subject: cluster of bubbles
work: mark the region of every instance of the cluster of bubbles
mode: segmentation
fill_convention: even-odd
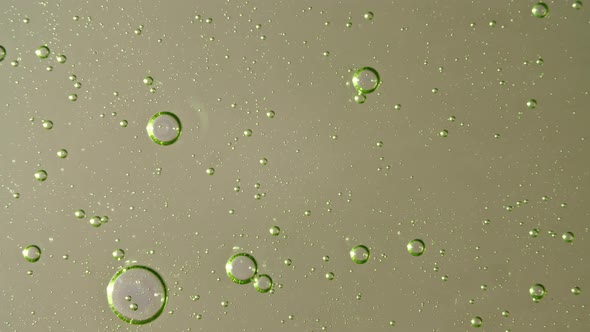
[[[254,256],[243,252],[232,255],[228,260],[226,264],[226,271],[228,276],[234,283],[242,285],[253,282],[253,285],[256,290],[261,293],[265,293],[271,291],[273,284],[272,278],[266,274],[258,274],[258,266]]]
[[[107,216],[94,216],[89,219],[89,221],[90,225],[94,227],[99,227],[104,224],[108,223],[111,219]],[[83,209],[79,209],[74,212],[74,216],[79,219],[82,219],[86,217],[86,213]]]
[[[381,83],[380,77],[378,73],[374,68],[370,67],[362,67],[354,73],[352,81],[353,85],[357,92],[354,98],[355,102],[359,104],[363,104],[366,100],[366,95],[376,91]]]
[[[107,288],[107,297],[110,308],[123,321],[133,324],[144,324],[155,320],[163,311],[168,299],[167,289],[163,279],[156,271],[148,267],[139,265],[132,265],[119,269],[111,279]],[[235,283],[241,285],[251,283],[258,292],[267,293],[273,289],[273,280],[268,274],[258,274],[258,264],[253,256],[244,252],[231,255],[226,264],[226,271],[229,278]],[[182,126],[179,118],[171,112],[158,112],[149,119],[146,129],[149,137],[158,145],[171,145],[179,139],[182,131]],[[373,67],[362,67],[353,74],[352,82],[357,93],[354,97],[355,102],[362,104],[366,101],[367,95],[376,91],[382,82],[378,73]],[[353,247],[349,253],[352,261],[357,264],[364,264],[369,261],[371,254],[367,246],[360,244]],[[26,261],[33,263],[41,259],[41,249],[36,245],[28,245],[21,252]],[[407,251],[413,256],[420,256],[424,254],[427,245],[420,239],[413,239],[407,243]],[[548,294],[543,284],[534,284],[528,290],[533,301],[538,302]],[[532,16],[545,19],[549,13],[549,8],[545,2],[538,2],[531,8]],[[35,50],[35,55],[41,59],[46,59],[52,54],[48,46],[42,45]],[[92,226],[99,227],[109,221],[109,216],[92,216],[89,221]],[[46,181],[48,175],[45,170],[39,170],[33,174],[38,182]],[[150,88],[150,92],[155,92],[154,79],[147,75],[142,82]],[[117,249],[112,252],[113,258],[119,261],[125,258],[125,250]],[[471,326],[478,328],[482,326],[483,318],[476,316],[470,320]],[[572,243],[575,235],[569,231],[561,236],[565,242]],[[273,226],[268,230],[272,236],[277,236],[282,232],[278,226]],[[525,102],[528,109],[535,109],[538,103],[534,98]],[[80,220],[86,217],[85,210],[79,209],[73,214]],[[64,149],[57,150],[57,156],[62,159],[68,157],[68,151]],[[48,130],[52,129],[54,124],[49,120],[43,120],[42,127]],[[62,64],[67,61],[67,57],[59,53],[56,57],[57,62]],[[0,45],[0,62],[7,57],[6,49]],[[529,235],[534,238],[539,236],[540,230],[535,228],[529,231]],[[324,277],[328,280],[334,280],[335,276],[334,272],[327,272]],[[571,288],[571,294],[578,295],[582,292],[578,286]],[[575,9],[582,9],[582,1],[576,1],[571,5]],[[371,11],[364,14],[365,20],[371,21],[374,15]],[[250,128],[243,131],[244,137],[250,137],[254,134]],[[75,94],[69,94],[68,99],[75,102],[79,96]],[[275,112],[271,110],[265,114],[270,119],[275,118]],[[215,168],[207,168],[206,173],[212,176],[215,172]],[[438,134],[442,137],[448,137],[448,130],[443,130]],[[260,158],[260,165],[267,165],[267,158]],[[289,267],[293,262],[288,258],[284,263]],[[128,123],[124,119],[119,125],[126,127]],[[223,301],[221,306],[228,307],[229,301]],[[136,29],[134,34],[141,35],[141,29]],[[304,216],[310,216],[312,211],[305,211]],[[508,318],[508,311],[503,311],[502,315]],[[377,147],[382,147],[384,142],[377,142]],[[19,63],[14,60],[11,64],[16,67]],[[323,260],[329,262],[329,257],[324,255]],[[438,88],[433,88],[432,93],[438,93]],[[396,321],[391,321],[389,325],[394,326]],[[80,88],[81,84],[77,82],[75,87]],[[396,105],[395,109],[400,109],[402,105]],[[212,19],[207,19],[206,23],[211,23]],[[443,280],[447,280],[449,276],[443,276]],[[69,78],[75,80],[75,74]],[[328,56],[327,50],[323,55]]]

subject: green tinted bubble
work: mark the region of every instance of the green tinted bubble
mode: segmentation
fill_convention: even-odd
[[[125,256],[125,251],[122,249],[117,249],[113,251],[112,256],[117,260],[122,260]]]
[[[249,254],[245,253],[239,253],[230,257],[226,264],[226,271],[229,278],[234,282],[238,284],[246,284],[252,281],[257,272],[257,263],[253,256]]]
[[[534,5],[533,6],[531,10],[533,16],[537,17],[538,18],[543,18],[547,16],[549,12],[549,9],[547,5],[543,2],[539,2]]]
[[[409,253],[413,256],[420,256],[424,253],[425,249],[425,244],[422,240],[418,239],[415,239],[410,241],[407,245],[407,249]]]
[[[107,298],[110,307],[117,317],[126,322],[132,324],[145,324],[151,322],[157,318],[163,311],[167,301],[167,291],[163,280],[159,274],[150,268],[143,266],[135,265],[120,269],[112,278],[107,287]],[[128,302],[133,298],[133,303]]]
[[[361,104],[365,103],[366,99],[366,95],[361,93],[358,94],[354,96],[354,100],[356,103]]]
[[[181,134],[182,130],[180,119],[175,114],[168,112],[159,112],[151,117],[146,128],[149,136],[154,142],[160,145],[170,145],[177,141]]]
[[[269,276],[265,274],[260,274],[262,275],[257,275],[254,279],[254,284],[253,282],[254,287],[258,292],[263,293],[269,292],[272,288],[273,284],[272,278]]]
[[[35,53],[39,58],[44,59],[50,56],[50,51],[48,47],[44,45],[42,46],[40,46],[35,52]]]
[[[331,281],[332,280],[336,277],[335,276],[333,272],[329,272],[327,273],[326,273],[325,277],[326,279]]]
[[[471,326],[476,327],[481,327],[483,322],[482,318],[478,316],[471,318]]]
[[[364,67],[359,69],[354,73],[352,82],[355,88],[359,93],[366,94],[374,92],[378,88],[381,83],[380,77],[378,73],[374,68],[370,67]]]
[[[574,238],[574,234],[571,232],[567,232],[562,235],[562,239],[567,243],[569,243],[573,242]]]
[[[32,263],[36,262],[40,259],[41,255],[41,250],[38,246],[34,245],[28,245],[28,246],[24,248],[22,252],[23,256],[28,262],[32,262]]]
[[[47,178],[47,172],[44,170],[38,170],[34,175],[35,179],[41,182],[45,181]]]
[[[350,256],[353,261],[354,262],[358,264],[362,264],[366,263],[369,259],[370,255],[370,251],[369,248],[363,245],[358,245],[354,247],[353,247],[350,252]]]
[[[537,106],[537,101],[535,99],[531,99],[526,102],[526,106],[531,109],[535,109]]]
[[[57,154],[58,157],[62,159],[67,157],[68,155],[68,151],[65,149],[62,149],[58,150],[56,154]]]
[[[42,123],[43,128],[48,129],[48,130],[53,128],[53,122],[50,120],[43,120]]]
[[[86,215],[84,210],[80,209],[76,211],[75,210],[75,214],[74,212],[76,218],[81,219],[85,217]]]
[[[143,83],[148,86],[150,86],[154,83],[154,79],[150,76],[148,76],[143,79]]]
[[[577,0],[579,1],[574,1],[572,4],[572,8],[576,9],[577,10],[581,9],[583,6],[583,5],[582,1]],[[0,60],[1,62],[1,58]]]
[[[94,227],[100,227],[101,225],[102,224],[99,216],[93,216],[89,221],[90,225],[92,225]]]
[[[269,230],[270,234],[274,236],[278,236],[279,235],[281,230],[280,229],[278,226],[272,226]]]
[[[544,286],[541,284],[536,284],[532,286],[531,286],[529,290],[529,292],[533,300],[539,300],[543,298],[546,294],[546,290]]]

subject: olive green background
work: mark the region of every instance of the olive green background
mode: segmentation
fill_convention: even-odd
[[[551,13],[542,19],[531,16],[532,1],[87,1],[4,1],[0,18],[0,43],[8,52],[0,67],[1,142],[0,155],[0,331],[323,331],[575,331],[590,331],[588,240],[589,200],[590,6],[575,11],[571,1],[547,1]],[[158,270],[170,290],[165,312],[149,325],[133,326],[118,319],[107,306],[106,285],[123,263],[110,255],[117,247],[126,250],[126,258]],[[261,273],[269,274],[275,282],[275,294],[260,294],[250,285],[234,285],[225,273],[225,262],[237,250],[253,253]],[[176,144],[161,147],[148,138],[145,127],[153,113],[170,110],[182,120],[183,132]],[[384,83],[361,105],[354,103],[353,71],[366,65],[377,69]],[[371,260],[362,266],[350,261],[349,250],[359,243],[371,248]],[[38,244],[44,252],[38,263],[25,262],[20,251],[28,244]],[[418,237],[428,245],[424,256],[409,256],[405,244]],[[549,292],[539,304],[532,301],[527,289],[541,282]],[[110,222],[96,229],[87,222],[93,215],[109,215]],[[53,53],[46,60],[35,57],[34,50],[46,43]],[[47,181],[38,183],[32,176],[39,168],[48,171]],[[154,78],[155,94],[142,81],[147,74]],[[484,318],[480,329],[469,326],[472,316]],[[569,230],[576,236],[568,245],[560,237]],[[278,238],[268,234],[274,224],[283,230]],[[74,218],[77,208],[86,210],[86,219]],[[532,97],[539,102],[536,110],[525,107]],[[82,86],[79,90],[67,77],[73,73]],[[70,153],[65,160],[55,155],[62,147]],[[42,119],[54,122],[52,130],[42,128]],[[531,228],[540,228],[539,238],[528,237]],[[68,56],[65,65],[55,61],[58,53]],[[577,285],[583,290],[577,297],[569,291]],[[368,10],[375,14],[370,22],[362,17]],[[277,112],[273,120],[265,116],[268,109]],[[330,271],[337,277],[330,282],[324,276]],[[70,93],[78,94],[77,102],[67,100]],[[251,137],[242,136],[245,129],[254,131]],[[215,167],[213,177],[204,171]]]

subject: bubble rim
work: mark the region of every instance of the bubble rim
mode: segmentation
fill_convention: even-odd
[[[374,68],[370,67],[363,67],[359,69],[358,69],[353,76],[352,83],[356,90],[362,94],[368,94],[373,92],[380,86],[381,82],[380,76],[376,70]],[[376,77],[377,78],[377,82],[373,88],[369,89],[364,89],[358,85],[359,75],[366,70],[367,70],[373,73]]]
[[[420,239],[414,239],[410,241],[409,241],[407,245],[407,249],[409,253],[413,256],[417,257],[423,255],[426,250],[426,246],[424,242]],[[418,242],[422,244],[423,249],[420,253],[416,253],[412,251],[412,243],[415,243],[413,242]]]
[[[533,285],[529,288],[529,293],[533,299],[534,300],[541,300],[547,293],[546,289],[544,286],[544,285],[538,283]],[[543,294],[541,295],[536,295],[533,289],[536,286],[540,287],[543,291]]]
[[[135,325],[141,325],[149,323],[153,321],[159,317],[164,310],[167,303],[168,297],[166,285],[162,277],[153,269],[146,266],[140,265],[133,265],[120,269],[111,279],[107,287],[107,299],[109,306],[115,315],[122,320],[128,323]],[[160,308],[155,314],[148,318],[143,320],[137,320],[127,317],[121,313],[117,311],[114,306],[112,294],[113,292],[115,283],[120,276],[126,272],[133,269],[139,269],[146,270],[152,273],[161,283],[163,287],[163,300]]]
[[[250,283],[256,276],[258,271],[258,267],[256,259],[251,255],[247,253],[238,253],[231,256],[228,260],[226,264],[226,272],[228,276],[234,283],[241,284],[241,285]],[[254,272],[251,278],[245,280],[236,278],[231,272],[231,263],[237,258],[242,256],[247,257],[251,259],[254,264]]]
[[[33,263],[34,263],[40,260],[42,253],[42,252],[39,246],[35,245],[27,245],[22,251],[23,257],[24,257],[26,261]],[[38,250],[39,254],[39,256],[35,258],[31,258],[27,257],[28,250],[32,248],[36,248]]]
[[[266,293],[270,291],[273,287],[274,283],[272,279],[269,275],[265,274],[259,274],[254,277],[254,280],[253,285],[256,290],[261,293]],[[266,289],[258,287],[257,282],[258,284],[258,279],[262,278],[260,277],[267,277],[270,282],[270,286]]]
[[[180,119],[174,114],[170,112],[165,111],[163,112],[158,112],[151,117],[146,127],[147,132],[150,138],[157,144],[164,146],[170,145],[174,143],[178,140],[181,135],[182,131],[182,125]],[[153,125],[155,120],[162,115],[167,115],[172,117],[178,124],[178,132],[176,136],[172,140],[168,141],[161,141],[154,136],[153,131]]]
[[[47,45],[41,45],[35,50],[35,54],[38,58],[42,59],[46,59],[51,55],[51,51]],[[48,51],[47,55],[44,56],[40,54],[40,50],[43,48],[46,49]]]
[[[353,262],[354,262],[357,264],[365,264],[370,258],[370,251],[368,247],[364,245],[360,244],[358,245],[357,245],[350,250],[350,256]],[[354,256],[354,250],[361,248],[362,248],[366,250],[367,254],[367,258],[365,259],[356,259]]]
[[[7,52],[4,46],[0,45],[0,62],[4,60],[6,57],[7,56]]]

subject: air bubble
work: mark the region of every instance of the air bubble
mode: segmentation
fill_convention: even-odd
[[[252,281],[257,272],[257,263],[253,256],[249,254],[245,253],[239,253],[230,257],[226,264],[226,271],[229,278],[234,282],[238,284],[246,284]]]
[[[42,124],[43,128],[48,129],[48,130],[53,128],[53,122],[49,120],[43,120]]]
[[[47,172],[44,170],[38,170],[34,175],[35,179],[41,182],[45,181],[47,178]]]
[[[541,284],[536,284],[532,286],[531,286],[529,290],[529,292],[533,300],[540,300],[546,295],[546,291],[545,287]]]
[[[254,279],[254,281],[253,285],[256,290],[261,293],[265,293],[270,291],[272,289],[273,283],[272,278],[269,276],[265,274],[260,274],[262,275],[257,275]]]
[[[47,46],[43,45],[44,46],[40,46],[35,52],[35,53],[39,58],[44,59],[48,57],[49,57],[50,53],[51,53],[49,48]]]
[[[425,249],[425,244],[422,240],[418,239],[415,239],[410,241],[407,245],[407,249],[409,253],[413,256],[420,256],[424,253]]]
[[[577,0],[579,1],[574,1],[572,4],[572,8],[576,9],[577,10],[581,9],[583,6],[583,5],[582,1]]]
[[[81,219],[85,217],[86,215],[85,211],[81,209],[80,209],[76,211],[75,210],[74,214],[76,218]]]
[[[41,250],[38,246],[34,245],[29,245],[24,248],[22,252],[23,256],[28,262],[32,262],[32,263],[36,262],[40,259],[41,255]]]
[[[366,100],[366,95],[361,93],[358,94],[354,96],[354,101],[359,104],[363,104]]]
[[[353,261],[354,262],[358,264],[362,264],[366,263],[369,259],[370,255],[370,251],[369,248],[363,245],[358,245],[354,247],[353,247],[350,252],[350,256]]]
[[[102,224],[99,216],[93,216],[89,221],[90,225],[92,225],[94,227],[100,227],[101,225]]]
[[[150,86],[154,83],[154,79],[150,76],[148,76],[143,79],[143,83],[148,86]]]
[[[533,109],[537,108],[537,101],[534,99],[530,99],[526,102],[526,106],[531,109]]]
[[[370,67],[364,67],[357,70],[353,76],[353,85],[358,92],[362,94],[366,94],[374,92],[378,88],[381,83],[380,77],[378,73],[374,68]]]
[[[571,232],[565,232],[562,236],[563,241],[565,241],[567,243],[572,243],[574,239],[574,234]]]
[[[167,301],[167,291],[163,280],[159,274],[150,268],[138,265],[135,265],[120,269],[112,278],[107,288],[107,297],[110,308],[120,319],[128,323],[135,324],[146,324],[156,319],[163,311]],[[132,297],[134,303],[129,303]]]
[[[538,18],[543,18],[547,16],[549,12],[549,9],[547,5],[543,2],[539,2],[534,5],[533,6],[531,10],[533,16],[537,17]]]
[[[125,251],[122,249],[117,249],[112,252],[112,256],[117,260],[122,260],[125,256]]]
[[[182,130],[180,119],[175,114],[168,112],[159,112],[151,117],[146,128],[149,136],[154,142],[160,145],[170,145],[177,141],[181,134]]]
[[[269,230],[270,234],[274,236],[278,236],[279,235],[281,231],[279,227],[277,226],[272,226]]]
[[[471,326],[478,328],[482,326],[483,321],[481,317],[477,316],[471,319]]]

